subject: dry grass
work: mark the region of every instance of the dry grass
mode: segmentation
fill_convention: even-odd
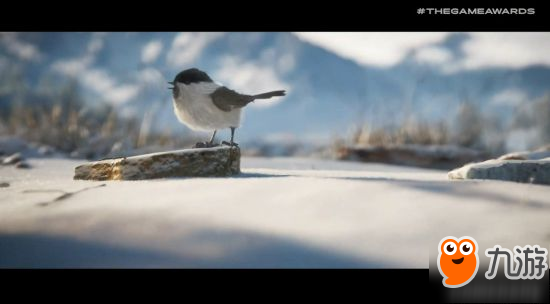
[[[413,144],[418,145],[452,145],[470,148],[495,154],[503,153],[506,130],[498,127],[499,123],[483,115],[474,103],[466,103],[461,104],[454,116],[444,121],[429,122],[418,119],[410,119],[403,122],[394,122],[388,125],[379,127],[371,127],[367,124],[357,127],[349,138],[337,140],[334,146],[339,147],[349,144],[363,146],[388,146]]]
[[[0,107],[0,135],[11,135],[19,137],[31,142],[50,146],[61,152],[74,153],[81,157],[92,158],[104,157],[115,152],[119,153],[147,147],[170,148],[187,146],[191,144],[195,138],[176,136],[169,133],[154,133],[142,127],[142,119],[136,118],[122,118],[115,107],[103,103],[93,106],[82,101],[75,84],[70,84],[62,88],[48,92],[33,92],[28,90],[25,95],[18,98],[14,98]]]
[[[352,137],[352,143],[360,145],[376,145],[380,146],[402,144],[420,144],[422,145],[445,144],[449,143],[448,127],[443,122],[433,125],[421,122],[408,122],[397,127],[375,128],[363,127],[357,128]]]

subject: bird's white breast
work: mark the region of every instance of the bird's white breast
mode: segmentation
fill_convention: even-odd
[[[173,99],[174,105],[174,111],[180,122],[184,123],[189,127],[194,130],[210,131],[232,127],[239,127],[240,123],[240,119],[241,109],[237,109],[227,112],[221,110],[215,106],[210,96],[220,85],[213,82],[190,83],[192,84],[176,83],[180,92],[178,97]]]

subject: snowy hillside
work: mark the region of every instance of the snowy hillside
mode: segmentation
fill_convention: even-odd
[[[503,43],[490,44],[469,33],[439,34],[425,33],[430,40],[422,39],[409,46],[414,39],[421,38],[422,32],[416,36],[388,33],[380,39],[366,42],[361,53],[392,57],[391,41],[400,55],[389,64],[374,61],[360,62],[339,54],[312,42],[307,36],[288,33],[17,33],[0,34],[0,70],[11,72],[2,75],[22,75],[25,90],[38,85],[47,86],[47,81],[65,82],[67,77],[76,78],[89,103],[109,102],[120,108],[120,113],[150,119],[154,128],[175,130],[175,134],[189,132],[174,119],[167,83],[183,68],[198,67],[209,72],[213,78],[242,92],[253,93],[276,89],[287,89],[288,97],[273,101],[259,102],[247,109],[243,126],[237,134],[244,141],[253,141],[260,138],[267,141],[289,140],[318,142],[347,133],[354,124],[365,122],[381,126],[413,118],[419,120],[443,120],[450,123],[462,101],[470,101],[491,115],[509,123],[517,105],[536,99],[549,90],[550,69],[541,58],[527,54],[518,62],[508,60],[509,66],[493,64],[497,59],[506,57],[497,47]],[[13,79],[2,79],[0,91],[0,109],[18,95],[21,84]],[[486,52],[494,52],[494,56],[485,56]],[[469,54],[478,49],[482,54]]]

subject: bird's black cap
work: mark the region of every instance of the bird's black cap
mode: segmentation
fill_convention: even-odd
[[[182,83],[187,84],[202,82],[213,82],[211,78],[209,77],[207,73],[196,68],[192,68],[183,71],[176,75],[174,82],[178,82]]]

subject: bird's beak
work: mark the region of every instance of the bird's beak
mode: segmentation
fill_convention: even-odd
[[[172,85],[173,86],[174,86],[174,82],[168,82],[168,84]],[[169,88],[171,87],[167,88],[170,90],[175,88],[173,87]]]

